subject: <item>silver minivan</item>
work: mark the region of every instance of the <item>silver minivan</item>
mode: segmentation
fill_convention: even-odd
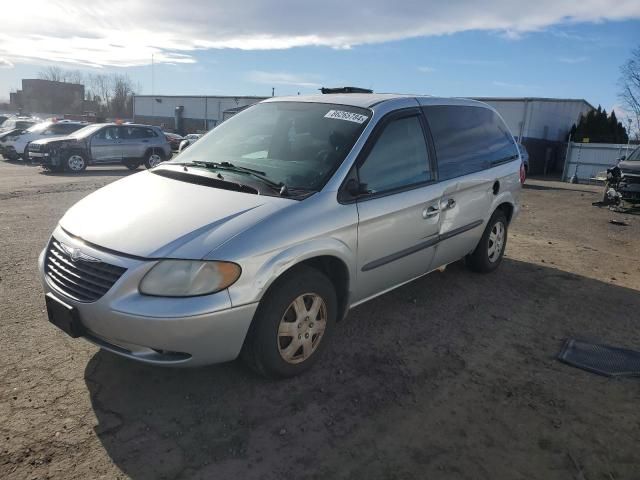
[[[241,355],[255,370],[269,377],[293,376],[309,368],[325,349],[337,321],[345,318],[350,308],[462,258],[474,272],[492,272],[500,263],[506,246],[508,225],[516,215],[524,171],[515,141],[499,115],[488,105],[472,100],[374,94],[332,94],[269,99],[249,108],[217,127],[173,160],[115,182],[87,196],[71,208],[60,221],[39,260],[50,321],[73,337],[82,337],[113,353],[154,365],[195,366],[232,360]]]

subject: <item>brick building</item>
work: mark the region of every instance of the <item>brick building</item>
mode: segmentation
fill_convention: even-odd
[[[75,114],[82,114],[84,109],[84,98],[85,92],[84,85],[46,80],[38,79],[22,79],[22,89],[10,94],[10,104],[12,109],[21,111],[26,113]]]

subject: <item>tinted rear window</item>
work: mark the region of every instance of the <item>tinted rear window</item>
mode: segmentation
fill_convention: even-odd
[[[467,106],[433,106],[424,108],[433,138],[437,157],[440,181],[480,171],[510,160],[517,158],[518,150],[506,126],[494,111],[486,108]]]

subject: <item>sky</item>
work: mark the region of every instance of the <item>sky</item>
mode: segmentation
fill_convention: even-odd
[[[416,93],[443,96],[528,96],[585,99],[592,104],[619,110],[618,91],[619,68],[640,43],[640,0],[541,0],[522,2],[511,0],[456,0],[448,2],[429,0],[325,0],[321,3],[301,0],[185,0],[95,0],[86,3],[73,0],[24,0],[3,6],[4,17],[12,19],[0,29],[0,99],[8,99],[8,92],[20,88],[21,78],[36,78],[41,70],[52,65],[94,73],[126,73],[135,81],[141,94],[206,95],[270,95],[273,87],[277,96],[313,93],[321,86],[361,86],[380,92]]]

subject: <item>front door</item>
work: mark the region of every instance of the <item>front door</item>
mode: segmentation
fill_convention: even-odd
[[[432,160],[427,147],[424,122],[419,109],[406,109],[385,118],[372,134],[371,139],[357,163],[357,172],[360,185],[369,192],[357,200],[359,220],[358,227],[357,280],[352,299],[356,303],[417,277],[429,271],[438,239],[441,189],[434,181]]]
[[[95,133],[90,142],[91,148],[91,156],[94,163],[102,163],[118,161],[122,160],[121,145],[122,141],[120,137],[121,132],[120,127],[114,126],[108,126]]]

